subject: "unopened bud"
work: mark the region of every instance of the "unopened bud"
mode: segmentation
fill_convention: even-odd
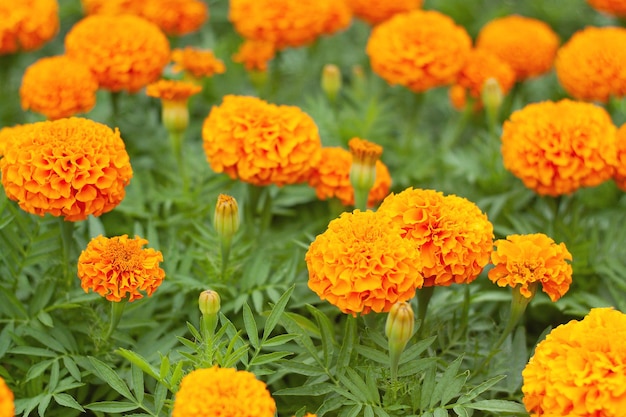
[[[220,297],[218,293],[212,290],[206,290],[200,293],[199,300],[199,309],[203,315],[215,315],[219,312],[221,305]]]
[[[217,201],[214,218],[214,227],[220,239],[230,241],[238,229],[240,224],[238,205],[236,200],[232,197],[224,194],[220,194]]]
[[[189,122],[189,113],[187,103],[187,101],[182,102],[178,101],[162,100],[162,117],[163,123],[168,132],[181,133],[187,129]]]
[[[492,114],[496,115],[503,101],[503,92],[498,80],[492,77],[487,79],[482,86],[481,95],[482,102],[486,110]]]
[[[350,180],[354,190],[356,207],[362,210],[366,209],[368,195],[375,182],[376,174],[376,163],[382,154],[383,148],[378,145],[363,139],[357,138],[352,138],[349,142],[349,146],[352,157],[352,161],[350,173]]]
[[[334,102],[342,86],[342,77],[340,69],[336,65],[332,64],[326,64],[323,69],[321,81],[321,86],[330,101]]]
[[[410,305],[405,302],[400,302],[393,305],[388,314],[385,330],[385,333],[389,341],[390,346],[395,346],[401,351],[402,351],[413,334],[415,321],[413,311]]]

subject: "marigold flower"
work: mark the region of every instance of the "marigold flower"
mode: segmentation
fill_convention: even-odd
[[[608,113],[602,108],[589,103],[577,102],[565,99],[558,102],[549,101],[530,104],[512,114],[510,118],[504,123],[502,137],[502,154],[505,167],[524,182],[525,186],[542,195],[556,196],[571,193],[582,187],[595,186],[611,178],[616,162],[616,129]]]
[[[58,4],[56,0],[15,0],[10,2],[6,1],[0,4],[0,55],[14,53],[21,50],[26,51],[36,50],[52,39],[58,32],[60,26]]]
[[[200,49],[188,46],[184,48],[179,48],[172,50],[171,59],[174,63],[172,70],[175,72],[184,72],[197,79],[204,77],[211,77],[216,74],[221,74],[225,72],[226,68],[223,62],[215,56],[212,50],[208,49]]]
[[[497,240],[494,244],[496,249],[491,255],[491,260],[495,267],[488,272],[489,279],[501,287],[506,286],[517,287],[522,295],[527,298],[533,297],[534,293],[529,287],[536,283],[541,283],[544,292],[549,295],[551,301],[556,301],[567,292],[572,281],[572,266],[565,261],[572,261],[572,255],[567,249],[564,243],[557,244],[545,234],[538,233],[525,235],[511,235],[504,239]]]
[[[367,44],[366,51],[369,57],[373,71],[389,83],[402,85],[417,93],[436,87],[451,83],[462,68],[470,52],[472,41],[464,28],[455,24],[451,18],[436,11],[427,11],[417,10],[412,12],[398,14],[373,29]]]
[[[493,244],[493,227],[485,215],[475,204],[464,198],[453,195],[445,196],[439,191],[409,188],[399,193],[387,196],[377,211],[387,215],[402,229],[402,237],[413,244],[420,252],[423,268],[424,286],[448,286],[454,283],[469,283],[477,277],[488,263]]]
[[[154,83],[149,84],[146,88],[146,94],[151,97],[159,98],[164,101],[171,101],[187,103],[188,99],[202,90],[202,87],[192,83],[176,80],[162,79]]]
[[[485,25],[479,32],[476,42],[476,48],[490,51],[504,61],[508,63],[515,72],[517,80],[522,80],[543,74],[551,69],[560,42],[556,33],[545,23],[536,19],[515,15],[511,15],[493,20]]]
[[[26,131],[32,128],[33,124],[24,124],[22,125],[8,126],[0,129],[0,158],[4,155],[6,147],[15,142],[18,138],[21,131]]]
[[[593,308],[581,321],[573,320],[555,328],[538,344],[532,357],[522,372],[524,382],[522,387],[524,404],[533,417],[549,416],[604,417],[622,417],[626,408],[626,346],[623,342],[626,337],[626,314],[610,308]]]
[[[616,137],[617,153],[617,160],[615,172],[613,178],[617,185],[621,190],[626,191],[626,124],[623,124],[617,131]],[[1,156],[2,144],[2,130],[0,130],[0,154]]]
[[[276,53],[276,48],[272,42],[255,40],[245,40],[236,54],[234,54],[232,58],[234,62],[243,64],[247,71],[266,71],[268,66],[268,62],[274,58]]]
[[[589,27],[576,33],[558,50],[555,66],[558,79],[563,88],[573,97],[583,100],[607,102],[610,96],[623,97],[626,93],[626,51],[623,46],[626,42],[626,29],[618,27]]]
[[[14,397],[13,393],[7,385],[3,378],[0,376],[0,417],[13,417],[15,414]]]
[[[36,123],[27,128],[20,128],[13,140],[6,146],[4,156],[0,161],[0,169],[2,173],[2,183],[8,197],[17,202],[24,211],[42,216],[47,213],[57,216],[63,216],[66,221],[84,220],[89,215],[98,216],[115,208],[125,196],[125,188],[132,176],[132,170],[125,146],[118,130],[112,130],[107,126],[87,119],[70,118]]]
[[[618,16],[626,16],[626,1],[622,0],[587,0],[588,4],[599,11]]]
[[[232,368],[220,368],[215,366],[211,368],[198,369],[191,372],[182,379],[179,390],[176,394],[172,413],[172,417],[210,417],[218,415],[227,416],[252,417],[274,417],[276,410],[276,404],[268,391],[265,383],[257,379],[253,373],[244,370],[240,371]]]
[[[322,30],[322,34],[331,35],[348,27],[351,22],[353,13],[346,0],[322,0],[318,3],[326,7],[326,10],[320,14],[326,18]]]
[[[169,41],[156,25],[142,18],[132,15],[111,16],[107,15],[93,15],[87,17],[75,24],[66,36],[65,41],[66,55],[87,65],[95,75],[98,80],[100,87],[114,92],[125,90],[132,93],[137,91],[146,85],[159,79],[162,71],[169,61],[170,56]]]
[[[92,290],[110,301],[118,302],[128,297],[128,301],[143,298],[142,290],[149,296],[160,286],[165,276],[164,270],[159,267],[159,263],[163,261],[162,253],[151,248],[145,249],[141,248],[149,242],[137,236],[132,240],[126,235],[108,238],[101,235],[92,239],[78,258],[78,276],[81,281],[81,286],[85,292]]]
[[[387,216],[375,212],[355,210],[352,214],[346,212],[330,222],[326,231],[318,236],[310,246],[305,256],[309,274],[308,286],[323,299],[338,307],[342,312],[356,316],[357,313],[366,314],[371,311],[380,312],[388,312],[395,303],[408,300],[414,296],[416,288],[421,288],[423,283],[420,258],[414,244],[402,238],[400,228]]]
[[[347,1],[355,16],[373,25],[380,23],[399,13],[403,13],[412,11],[418,9],[422,6],[422,0],[347,0]]]
[[[54,56],[40,59],[26,69],[20,89],[21,105],[24,110],[31,110],[43,114],[49,119],[53,120],[88,112],[95,106],[98,82],[87,66],[66,56]]]
[[[259,186],[273,184],[280,186],[306,181],[311,168],[317,164],[321,156],[321,142],[317,127],[311,117],[295,106],[275,105],[254,97],[227,95],[220,106],[214,106],[204,122],[202,132],[204,149],[212,169],[219,173],[224,172],[233,178]]]

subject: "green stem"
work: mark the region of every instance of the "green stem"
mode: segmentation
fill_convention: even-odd
[[[370,189],[366,190],[360,187],[353,187],[354,189],[355,208],[360,210],[362,211],[366,211],[367,209],[367,202]]]
[[[226,275],[226,271],[228,264],[229,257],[232,243],[232,239],[221,238],[221,252],[222,260],[221,271],[221,275],[222,279],[225,279]]]
[[[183,186],[183,191],[186,193],[189,189],[189,180],[184,162],[183,151],[183,132],[178,132],[170,131],[169,136],[170,141],[171,145],[182,182]]]
[[[111,302],[111,312],[109,328],[104,336],[103,340],[106,341],[110,338],[112,334],[117,327],[123,314],[125,307],[127,303],[127,300],[122,300],[118,302]]]
[[[425,287],[417,290],[418,308],[418,313],[417,317],[420,323],[420,326],[417,333],[419,339],[421,339],[422,334],[425,327],[425,320],[427,313],[428,306],[434,292],[435,286],[431,286]]]
[[[72,263],[71,257],[73,245],[73,241],[74,223],[69,221],[65,221],[63,217],[58,217],[59,222],[61,238],[62,242],[63,272],[64,277],[67,283],[67,288],[71,287],[72,283],[74,277],[70,273],[70,266]]]

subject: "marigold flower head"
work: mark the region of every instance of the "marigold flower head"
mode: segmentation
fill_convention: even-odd
[[[21,131],[26,131],[32,128],[34,124],[21,124],[23,125],[8,126],[0,129],[0,158],[4,155],[6,147],[15,142],[18,138]]]
[[[247,71],[267,71],[268,63],[275,57],[276,51],[275,45],[271,42],[259,40],[245,40],[237,52],[232,58],[234,62],[243,64]]]
[[[132,15],[113,16],[109,15],[92,15],[81,20],[70,30],[65,39],[66,55],[87,65],[95,75],[98,80],[100,87],[112,91],[122,91],[135,92],[160,78],[163,69],[169,61],[170,55],[169,41],[156,25],[140,17]]]
[[[621,190],[626,191],[626,124],[623,124],[617,131],[616,137],[617,153],[617,160],[615,172],[613,177],[616,184]],[[2,144],[2,132],[0,129],[0,154],[1,156]]]
[[[522,372],[524,382],[522,388],[524,405],[532,417],[552,416],[601,417],[622,417],[626,408],[626,346],[623,341],[626,337],[626,314],[610,308],[594,308],[580,321],[574,320],[555,328],[538,344],[532,357]]]
[[[373,25],[380,23],[399,13],[403,13],[412,11],[418,9],[422,6],[422,0],[347,0],[347,1],[355,16]]]
[[[317,127],[313,119],[297,107],[271,104],[254,97],[227,95],[220,106],[214,106],[204,122],[202,132],[204,149],[212,169],[219,173],[224,172],[232,178],[260,186],[274,184],[279,186],[303,182],[307,180],[311,168],[317,164],[321,156],[321,142]]]
[[[522,80],[543,74],[551,69],[560,41],[557,34],[545,23],[536,19],[515,15],[511,15],[489,21],[480,31],[476,41],[476,48],[490,51],[504,61],[508,63],[515,72],[517,80]]]
[[[56,0],[13,0],[0,3],[0,55],[14,53],[20,51],[29,51],[38,49],[55,36],[58,32],[60,26],[58,4]]]
[[[402,229],[402,237],[413,244],[421,254],[422,272],[424,279],[424,286],[448,286],[454,283],[470,283],[480,274],[489,261],[493,245],[493,227],[485,215],[475,204],[464,198],[453,195],[445,196],[439,191],[409,188],[397,194],[390,194],[382,203],[378,211],[391,217],[393,222]]]
[[[626,51],[623,46],[626,42],[626,29],[618,27],[589,27],[575,33],[558,51],[555,66],[557,76],[561,85],[572,96],[578,99],[583,100],[607,102],[610,96],[623,97],[626,93]]]
[[[351,22],[353,13],[346,0],[322,0],[318,2],[326,9],[320,14],[326,18],[322,30],[322,34],[331,35],[348,27]]]
[[[13,393],[7,385],[3,378],[0,376],[0,417],[13,417],[15,414],[14,397]]]
[[[53,120],[88,112],[95,106],[98,83],[95,77],[87,66],[66,56],[54,56],[40,59],[26,69],[20,89],[20,95],[22,108],[44,114],[49,119]]]
[[[210,368],[198,369],[191,372],[182,379],[179,390],[176,394],[172,413],[172,417],[211,417],[219,415],[224,416],[255,417],[274,417],[276,410],[276,405],[264,382],[258,380],[253,373],[244,370],[240,371],[232,368],[220,368],[216,366]]]
[[[524,182],[525,186],[542,195],[556,196],[571,193],[582,187],[595,186],[611,178],[616,164],[616,129],[608,113],[602,108],[590,103],[578,102],[565,99],[558,102],[549,101],[530,104],[512,114],[510,118],[504,123],[502,137],[502,154],[505,167]]]
[[[125,196],[125,188],[132,176],[132,170],[125,146],[118,130],[112,130],[107,126],[87,119],[70,118],[36,123],[27,128],[20,127],[11,142],[7,144],[0,166],[3,186],[8,197],[17,202],[24,211],[42,216],[46,213],[63,217],[68,221],[84,220],[89,215],[98,216],[115,208]]]
[[[373,71],[391,84],[398,84],[406,87],[415,92],[422,92],[428,89],[452,83],[463,66],[470,52],[472,41],[464,28],[455,24],[451,18],[436,11],[427,11],[417,10],[412,12],[399,14],[373,28],[366,49]]]
[[[192,83],[184,81],[162,79],[154,83],[147,85],[146,90],[146,94],[151,97],[159,98],[165,101],[173,101],[186,103],[191,96],[199,93],[202,89],[202,87]]]
[[[599,11],[618,16],[626,16],[626,1],[622,0],[587,0],[588,4]]]
[[[215,56],[212,50],[208,49],[201,49],[187,46],[189,47],[179,48],[172,50],[171,59],[174,63],[172,70],[175,72],[184,72],[189,74],[197,79],[204,77],[211,77],[216,74],[221,74],[225,72],[226,68],[223,62]]]

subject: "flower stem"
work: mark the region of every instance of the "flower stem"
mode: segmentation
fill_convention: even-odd
[[[185,167],[183,155],[183,133],[179,132],[169,131],[169,137],[171,145],[176,161],[176,162],[183,186],[183,191],[186,192],[189,190],[189,179],[187,175],[187,171]]]
[[[71,264],[71,256],[73,241],[74,223],[69,221],[65,221],[63,217],[58,217],[59,222],[62,244],[62,254],[63,260],[62,265],[64,278],[66,279],[67,285],[70,288],[72,283],[73,279],[70,273],[69,267]]]
[[[417,291],[418,307],[418,313],[417,317],[420,324],[417,334],[418,334],[418,339],[420,339],[423,333],[423,329],[425,328],[425,319],[427,312],[428,306],[434,292],[435,285],[432,286],[424,287]]]
[[[107,341],[117,327],[123,314],[125,307],[127,303],[127,300],[122,300],[118,302],[111,302],[111,311],[109,328],[104,336],[103,340]]]

